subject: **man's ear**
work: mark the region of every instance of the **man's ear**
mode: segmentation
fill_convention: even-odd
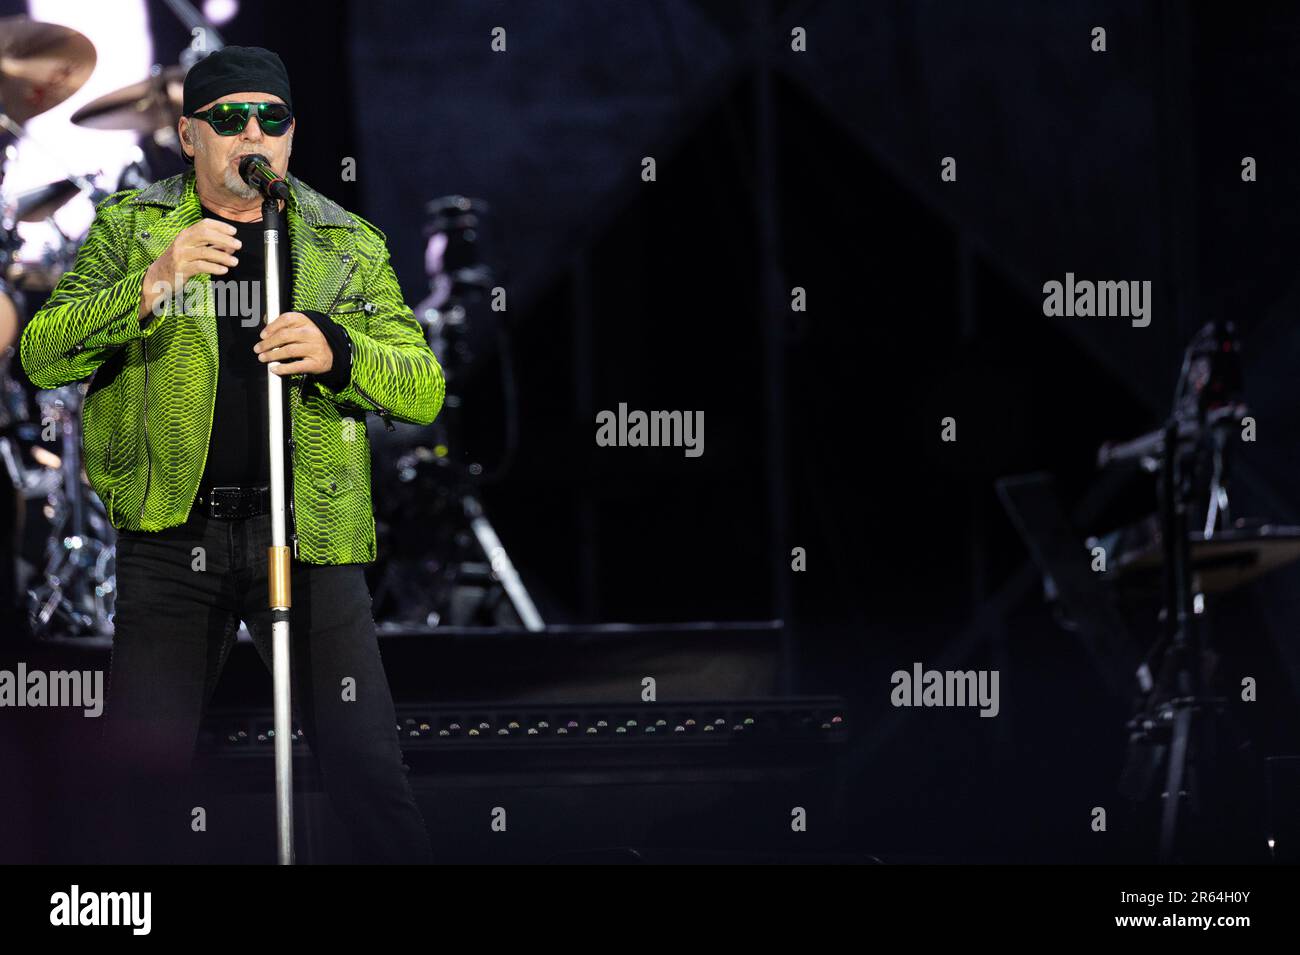
[[[178,122],[178,132],[182,146],[182,150],[192,159],[194,156],[194,145],[191,139],[192,133],[189,118],[182,116]]]

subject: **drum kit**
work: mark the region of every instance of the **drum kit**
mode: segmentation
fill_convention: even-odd
[[[1040,473],[1000,478],[996,489],[1041,574],[1045,593],[1059,624],[1077,638],[1113,694],[1130,702],[1127,755],[1118,790],[1133,807],[1133,818],[1163,862],[1197,861],[1239,851],[1238,830],[1227,824],[1253,770],[1253,747],[1232,703],[1233,681],[1221,672],[1221,655],[1214,645],[1211,609],[1226,595],[1300,559],[1300,527],[1237,515],[1231,490],[1236,451],[1253,419],[1244,397],[1242,343],[1234,321],[1220,319],[1199,329],[1186,348],[1171,411],[1162,426],[1131,440],[1105,443],[1096,453],[1098,479],[1074,515],[1067,512],[1051,475]],[[1095,522],[1117,489],[1147,486],[1156,511],[1102,534],[1081,539],[1076,522]]]
[[[80,462],[80,415],[85,389],[81,383],[46,391],[36,390],[20,371],[15,333],[0,341],[0,477],[14,519],[3,522],[9,538],[0,545],[16,554],[0,592],[0,598],[12,603],[16,592],[25,594],[25,612],[16,617],[32,637],[97,635],[111,632],[114,585],[114,531],[100,502],[90,489]],[[72,28],[17,16],[0,19],[0,144],[4,149],[0,186],[16,154],[15,143],[25,141],[49,154],[49,148],[31,136],[25,124],[73,96],[90,78],[98,58],[92,42]],[[54,214],[79,195],[96,202],[110,193],[92,176],[70,175],[4,198],[0,208],[0,301],[27,316],[72,265],[84,236],[67,235],[54,221]],[[72,116],[72,122],[86,128],[150,133],[161,144],[174,135],[181,104],[182,68],[155,68],[151,77],[87,103]],[[19,223],[48,223],[56,239],[34,254],[24,255]],[[134,187],[152,179],[141,158],[120,174],[116,188]]]
[[[473,259],[481,244],[484,205],[459,197],[431,203],[429,274],[433,293],[415,312],[448,376],[447,412],[435,428],[372,432],[379,481],[388,481],[395,493],[375,494],[376,501],[401,501],[410,508],[403,515],[381,507],[379,560],[371,571],[377,616],[385,605],[392,619],[420,626],[480,622],[541,628],[541,620],[472,490],[483,468],[456,461],[454,380],[457,366],[468,364],[479,323],[467,322],[490,271]],[[102,504],[90,488],[80,463],[80,419],[85,383],[40,392],[27,382],[18,363],[16,335],[6,336],[0,324],[0,494],[0,511],[12,505],[17,531],[0,548],[17,553],[15,580],[0,582],[0,602],[14,603],[5,587],[26,595],[22,624],[33,638],[106,636],[112,633],[114,582],[114,532]],[[97,60],[93,43],[74,29],[18,16],[0,19],[0,187],[19,139],[49,153],[24,127],[30,119],[66,101],[89,79]],[[74,262],[84,236],[67,236],[54,222],[53,215],[79,195],[97,202],[111,191],[100,187],[101,176],[70,175],[0,200],[0,305],[9,301],[20,315],[30,315]],[[184,168],[176,138],[185,75],[194,58],[186,49],[179,65],[153,67],[150,76],[79,107],[70,122],[88,129],[136,132],[145,150],[117,176],[114,189],[137,188]],[[36,254],[23,256],[18,224],[36,222],[52,225],[55,241]],[[414,516],[446,531],[414,544],[402,535]]]

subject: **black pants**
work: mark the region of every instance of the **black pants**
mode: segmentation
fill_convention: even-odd
[[[270,516],[221,521],[194,513],[186,524],[159,532],[121,532],[117,547],[115,628],[106,713],[106,755],[123,774],[121,791],[137,811],[145,806],[149,825],[175,835],[190,830],[189,808],[166,799],[185,788],[201,720],[243,619],[266,666],[271,667],[270,612],[267,608],[267,553],[271,530]],[[323,566],[295,562],[292,567],[291,653],[293,705],[318,766],[332,805],[352,834],[356,857],[363,861],[428,862],[430,855],[428,836],[408,780],[397,738],[394,706],[380,656],[362,564]],[[157,842],[175,847],[175,839]]]

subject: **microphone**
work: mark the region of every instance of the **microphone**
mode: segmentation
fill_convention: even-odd
[[[276,174],[266,157],[259,154],[250,154],[241,159],[238,167],[241,178],[248,184],[259,191],[265,198],[289,200],[289,188],[286,180]]]

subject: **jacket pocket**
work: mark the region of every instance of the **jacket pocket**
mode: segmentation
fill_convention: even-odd
[[[351,492],[353,486],[353,482],[347,471],[341,469],[327,474],[313,474],[311,478],[312,486],[326,498],[337,498]]]

